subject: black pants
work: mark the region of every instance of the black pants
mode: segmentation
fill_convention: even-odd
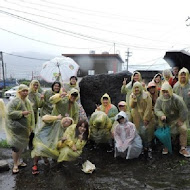
[[[33,148],[33,143],[34,133],[32,131],[29,137],[29,149],[32,150]]]

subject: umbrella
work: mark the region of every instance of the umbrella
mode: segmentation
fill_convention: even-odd
[[[159,128],[154,132],[155,136],[159,139],[168,150],[172,155],[172,149],[171,138],[170,131],[170,127],[166,126],[165,127]]]
[[[61,80],[63,82],[68,82],[71,76],[76,76],[77,74],[78,68],[79,70],[79,65],[72,59],[68,57],[60,56],[62,57],[56,57],[48,61],[43,64],[42,69],[40,73],[41,77],[46,81],[49,82],[53,82],[57,80]]]
[[[180,50],[182,51],[167,51],[164,57],[164,58],[168,63],[171,67],[178,66],[180,69],[184,67],[188,69],[189,71],[190,69],[190,63],[189,65],[190,59],[190,53],[184,50]]]

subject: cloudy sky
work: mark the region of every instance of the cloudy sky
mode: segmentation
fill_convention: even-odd
[[[125,58],[125,52],[129,49],[132,54],[129,61],[130,64],[139,65],[158,65],[163,63],[162,58],[167,50],[179,50],[184,49],[188,50],[190,46],[190,27],[186,26],[190,23],[187,19],[190,14],[189,8],[190,4],[189,0],[135,0],[119,0],[115,1],[109,0],[98,0],[94,1],[84,0],[0,0],[0,50],[7,53],[20,52],[31,51],[45,54],[60,55],[63,53],[89,53],[90,50],[94,50],[97,54],[105,51],[112,53],[119,53],[124,60]],[[42,57],[43,60],[48,57]]]

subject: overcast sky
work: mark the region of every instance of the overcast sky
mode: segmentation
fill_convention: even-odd
[[[84,0],[0,0],[0,51],[9,53],[16,52],[32,51],[56,55],[60,55],[63,53],[89,53],[90,50],[95,50],[96,54],[106,51],[110,53],[119,53],[124,60],[125,58],[125,53],[129,47],[131,54],[129,64],[142,65],[147,64],[149,65],[162,63],[162,58],[167,50],[181,50],[190,46],[190,27],[185,24],[190,24],[190,20],[186,21],[190,13],[190,0],[119,0],[115,1],[109,0],[98,0],[94,1]]]

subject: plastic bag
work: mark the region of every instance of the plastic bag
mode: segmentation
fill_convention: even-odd
[[[82,164],[82,168],[83,166],[82,171],[85,173],[92,173],[96,168],[94,164],[92,164],[88,159],[86,162]]]

